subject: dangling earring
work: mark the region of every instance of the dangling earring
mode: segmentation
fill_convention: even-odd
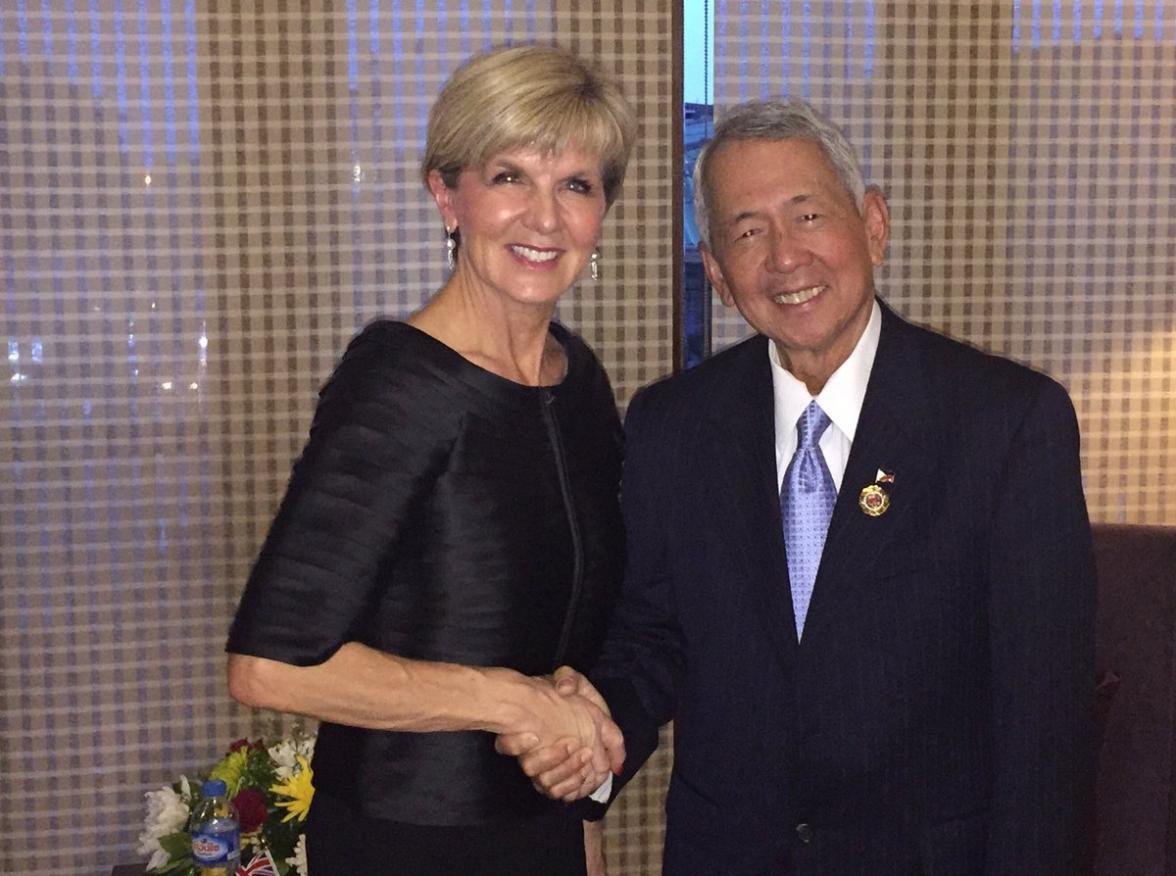
[[[456,243],[454,235],[455,231],[446,226],[446,262],[448,270],[451,272],[455,269],[455,257]]]
[[[595,248],[591,256],[590,265],[590,269],[591,277],[594,281],[599,279],[599,253]]]

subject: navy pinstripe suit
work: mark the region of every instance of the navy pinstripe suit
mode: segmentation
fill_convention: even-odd
[[[1088,521],[1080,482],[1077,421],[1063,388],[1045,376],[908,324],[884,306],[881,338],[848,464],[833,515],[801,644],[795,636],[776,485],[772,391],[765,337],[757,336],[637,395],[628,411],[623,499],[630,552],[625,585],[602,659],[592,675],[626,736],[628,758],[619,788],[654,750],[658,725],[676,718],[675,763],[667,801],[666,874],[1064,874],[1078,866],[1079,830],[1092,785],[1093,565]],[[859,490],[874,481],[878,468],[894,475],[889,511],[875,518],[859,509]]]

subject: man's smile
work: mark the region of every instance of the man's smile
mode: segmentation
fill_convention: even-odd
[[[815,298],[822,293],[829,287],[822,284],[801,289],[794,292],[781,293],[772,297],[777,304],[796,305],[805,303]]]

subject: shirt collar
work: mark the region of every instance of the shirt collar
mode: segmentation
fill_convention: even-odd
[[[830,377],[815,399],[834,425],[851,443],[854,438],[870,375],[878,347],[882,322],[880,305],[875,299],[867,326],[850,355]],[[788,435],[795,431],[797,421],[809,403],[814,400],[804,383],[785,369],[781,363],[774,343],[769,342],[768,346],[772,377],[775,406],[774,416],[777,436]]]

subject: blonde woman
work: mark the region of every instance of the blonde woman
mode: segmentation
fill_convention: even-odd
[[[538,795],[513,759],[494,753],[494,734],[519,733],[581,753],[586,784],[621,764],[622,743],[599,698],[557,695],[546,677],[562,664],[585,667],[600,645],[621,570],[622,530],[619,516],[620,428],[608,378],[588,346],[551,319],[560,296],[595,266],[602,222],[621,185],[635,132],[633,113],[615,86],[578,58],[560,49],[531,46],[499,50],[472,58],[451,77],[431,112],[422,174],[440,212],[452,274],[426,306],[406,322],[375,321],[354,339],[320,397],[310,436],[244,594],[228,643],[230,692],[244,704],[312,716],[322,721],[313,767],[317,791],[308,822],[309,867],[316,876],[355,872],[411,874],[576,874],[585,872],[584,829],[562,804]]]

